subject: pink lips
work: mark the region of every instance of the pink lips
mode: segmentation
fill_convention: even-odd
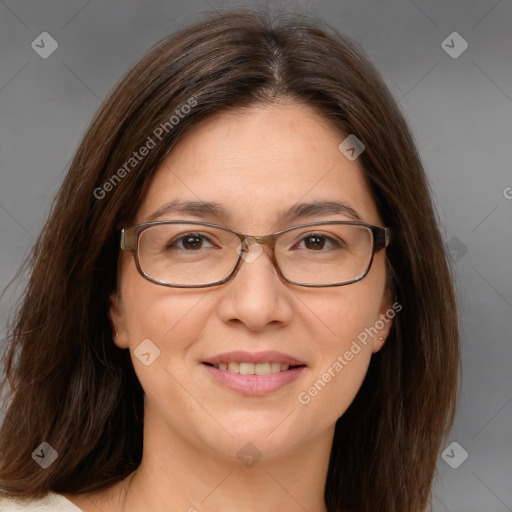
[[[244,351],[234,351],[221,354],[207,359],[203,361],[204,363],[217,364],[225,362],[227,363],[232,362],[242,362],[263,363],[272,361],[290,365],[291,366],[296,366],[305,365],[305,363],[286,354],[275,351],[265,351],[256,353],[252,353]]]
[[[262,396],[276,391],[282,388],[286,385],[294,381],[305,371],[307,367],[304,362],[282,353],[273,351],[269,351],[254,353],[239,351],[222,354],[209,358],[203,362],[202,366],[216,381],[230,389],[247,396]],[[215,368],[212,364],[226,363],[231,362],[250,362],[254,363],[277,362],[290,365],[288,370],[266,375],[245,375]]]

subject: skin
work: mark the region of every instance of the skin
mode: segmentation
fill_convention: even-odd
[[[352,402],[365,377],[372,353],[380,350],[391,326],[391,320],[306,406],[299,403],[296,396],[318,380],[365,328],[372,326],[391,306],[385,284],[385,249],[376,253],[369,273],[362,281],[346,286],[326,288],[304,288],[286,283],[277,276],[265,251],[253,263],[243,263],[237,275],[230,282],[211,288],[190,290],[158,286],[140,277],[131,254],[123,252],[120,259],[120,289],[113,295],[110,313],[117,347],[130,350],[134,367],[145,393],[144,453],[139,469],[119,484],[101,493],[66,496],[85,511],[210,511],[326,511],[323,496],[335,423]],[[216,201],[231,211],[228,219],[175,215],[164,218],[179,218],[218,223],[251,235],[263,235],[288,227],[275,224],[278,213],[300,201],[343,200],[353,207],[366,222],[383,225],[358,161],[349,161],[337,149],[344,136],[307,106],[285,100],[275,103],[216,115],[184,137],[156,173],[133,224],[145,223],[149,215],[172,199]],[[247,397],[224,387],[206,373],[200,363],[207,357],[233,350],[259,351],[276,350],[292,355],[309,365],[298,380],[264,397]],[[149,366],[142,365],[132,352],[147,337],[158,346],[162,354]],[[249,441],[263,454],[261,460],[250,469],[242,464],[235,454]],[[321,215],[290,224],[330,220],[351,220],[342,214]]]

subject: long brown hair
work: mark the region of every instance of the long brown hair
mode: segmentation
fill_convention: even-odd
[[[107,488],[133,471],[141,461],[143,424],[143,391],[134,372],[129,353],[114,346],[108,315],[108,297],[116,287],[116,267],[119,248],[116,227],[135,213],[153,173],[178,140],[208,116],[227,109],[234,109],[286,97],[313,107],[344,134],[355,134],[367,148],[359,157],[383,222],[394,234],[387,252],[389,277],[395,301],[402,306],[383,349],[372,357],[367,377],[350,407],[337,421],[324,497],[329,511],[418,512],[428,506],[438,450],[453,420],[459,373],[459,331],[452,277],[425,174],[414,142],[401,113],[379,75],[356,45],[320,21],[289,14],[273,17],[250,11],[232,11],[211,16],[165,39],[130,70],[100,108],[77,151],[31,257],[29,282],[9,329],[4,385],[6,413],[0,432],[0,490],[1,494],[38,497],[49,491],[74,493]],[[44,471],[31,458],[32,451],[45,440],[59,453],[57,459]],[[151,142],[155,144],[143,158],[132,161],[134,151]]]

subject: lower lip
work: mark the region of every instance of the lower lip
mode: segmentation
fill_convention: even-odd
[[[216,380],[230,389],[239,393],[250,396],[262,396],[276,391],[288,384],[294,381],[306,370],[306,366],[296,367],[288,370],[266,375],[245,375],[228,371],[229,370],[221,370],[212,366],[202,363],[202,365],[209,373]]]

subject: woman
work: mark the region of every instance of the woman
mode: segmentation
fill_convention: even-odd
[[[35,247],[27,290],[13,323],[6,360],[6,413],[0,434],[0,510],[39,510],[165,511],[275,510],[420,512],[428,507],[438,450],[453,420],[459,366],[458,323],[451,275],[422,165],[405,122],[378,73],[354,45],[319,22],[289,15],[273,20],[247,10],[214,15],[162,41],[127,74],[102,106],[78,150],[62,186],[49,219]]]

